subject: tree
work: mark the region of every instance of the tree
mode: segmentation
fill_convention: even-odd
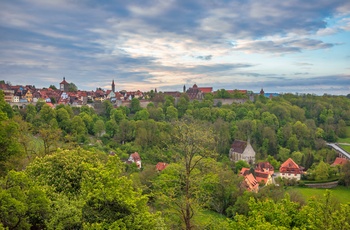
[[[330,166],[321,160],[317,166],[315,168],[315,180],[320,180],[318,181],[327,180],[329,177],[329,168]]]
[[[44,150],[44,154],[46,155],[56,150],[58,141],[60,137],[61,133],[61,130],[52,126],[53,125],[44,125],[46,126],[42,126],[39,130],[39,135],[43,141]],[[54,147],[54,149],[51,148]]]
[[[66,109],[65,108],[61,108],[56,111],[56,119],[58,123],[58,126],[63,130],[68,133],[71,131],[71,120],[69,115]]]
[[[142,109],[142,110],[137,111],[134,117],[134,120],[142,120],[144,121],[149,119],[149,114],[147,110],[146,109]]]
[[[76,85],[72,82],[70,83],[69,83],[68,87],[68,91],[71,92],[79,91],[78,90],[78,89]]]
[[[115,120],[116,123],[119,123],[121,120],[126,119],[126,115],[124,111],[120,109],[114,109],[112,110],[111,111],[111,118]]]
[[[108,100],[104,100],[102,104],[103,110],[102,114],[108,119],[110,118],[112,109],[113,109],[113,107],[112,103]]]
[[[109,137],[113,138],[116,134],[118,131],[118,127],[119,129],[117,122],[116,124],[115,120],[110,120],[106,122],[106,132],[109,136]]]
[[[137,98],[133,98],[131,101],[131,105],[130,109],[131,113],[135,113],[134,114],[138,111],[142,109],[141,108],[140,102]]]
[[[10,105],[4,100],[5,96],[3,91],[1,89],[0,92],[0,121],[2,120],[6,120],[8,118],[12,118],[14,115],[13,111]]]
[[[54,85],[51,85],[48,87],[54,90],[57,90],[56,86]]]
[[[4,175],[7,169],[6,164],[7,160],[11,157],[17,155],[22,152],[21,151],[21,147],[19,141],[18,143],[18,138],[20,134],[19,131],[18,122],[17,124],[13,119],[9,120],[0,121],[0,175]]]
[[[47,124],[53,120],[51,119],[56,119],[56,110],[52,109],[49,105],[45,104],[44,104],[41,109],[39,113],[40,119],[43,124]]]
[[[242,168],[250,168],[250,166],[247,162],[243,160],[240,160],[236,162],[235,165],[235,172],[238,173],[240,172]]]
[[[94,129],[95,135],[98,135],[96,136],[101,137],[102,134],[105,130],[105,125],[103,121],[104,120],[100,120],[100,119],[96,121],[94,125]]]
[[[10,229],[45,229],[45,221],[49,216],[50,212],[49,208],[50,202],[45,193],[36,185],[33,182],[24,172],[20,172],[10,171],[0,182],[0,220],[3,226]]]
[[[195,205],[195,199],[192,198],[196,189],[192,186],[193,180],[193,175],[200,162],[206,157],[215,155],[213,134],[212,130],[200,123],[187,123],[183,121],[174,122],[173,151],[181,157],[181,161],[184,165],[184,181],[183,196],[178,200],[175,203],[181,216],[185,229],[189,230],[193,228],[192,219],[195,213],[194,207]]]
[[[213,127],[215,135],[214,138],[217,144],[216,147],[217,152],[220,154],[227,154],[228,152],[231,140],[230,130],[230,126],[228,122],[226,122],[221,119],[218,119],[214,122]]]
[[[167,107],[166,110],[166,120],[168,121],[177,120],[178,118],[178,110],[173,106],[171,105]]]
[[[345,186],[349,186],[350,184],[350,161],[348,161],[342,166],[341,171],[341,181],[343,182]]]

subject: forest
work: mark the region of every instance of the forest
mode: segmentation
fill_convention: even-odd
[[[0,229],[269,229],[350,229],[350,204],[339,203],[328,190],[323,197],[316,197],[306,200],[299,193],[288,190],[288,185],[297,185],[296,181],[280,181],[279,186],[273,185],[262,187],[258,193],[246,191],[241,185],[243,179],[238,173],[242,167],[252,167],[243,162],[232,163],[229,158],[229,150],[233,140],[249,141],[256,152],[256,162],[269,161],[277,171],[281,163],[291,158],[308,172],[304,180],[328,181],[337,178],[343,186],[350,186],[350,163],[336,168],[330,166],[338,155],[335,151],[326,146],[327,142],[336,142],[340,138],[349,138],[348,129],[350,125],[350,98],[343,96],[301,94],[284,94],[270,99],[260,95],[255,96],[255,100],[239,104],[213,106],[214,95],[208,93],[202,101],[190,101],[185,93],[178,100],[160,93],[150,93],[151,102],[144,109],[137,98],[132,99],[130,107],[115,107],[106,99],[100,108],[94,109],[88,106],[74,107],[67,105],[57,105],[53,109],[44,102],[29,105],[25,108],[12,107],[4,101],[4,95],[0,90]],[[142,160],[141,170],[134,164],[126,164],[130,154],[138,152]],[[154,166],[159,162],[165,162],[169,165],[159,173]],[[222,95],[228,94],[222,90]]]

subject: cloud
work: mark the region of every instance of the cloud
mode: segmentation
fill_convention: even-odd
[[[198,59],[207,61],[212,59],[213,55],[209,55],[205,56],[198,56],[194,58],[197,58]]]
[[[277,54],[286,53],[292,53],[301,52],[304,50],[309,50],[324,49],[333,47],[336,44],[326,43],[319,40],[305,38],[303,39],[284,39],[269,40],[265,41],[265,40],[238,41],[237,42],[234,49],[242,51],[249,53],[279,53]]]
[[[314,70],[323,67],[316,64],[314,57],[306,56],[299,59],[295,55],[303,55],[308,52],[335,49],[340,41],[330,40],[323,40],[320,36],[328,35],[332,36],[349,31],[350,22],[349,17],[350,4],[342,0],[311,0],[306,2],[301,0],[292,1],[262,0],[235,1],[167,0],[122,1],[118,0],[95,1],[21,0],[21,1],[0,1],[0,78],[13,79],[30,84],[32,80],[36,85],[40,86],[41,79],[51,80],[65,76],[82,88],[86,87],[94,89],[96,85],[109,85],[111,79],[119,80],[120,86],[131,90],[134,86],[144,90],[156,87],[171,87],[187,82],[212,83],[214,78],[217,84],[245,83],[254,85],[257,79],[270,79],[274,77],[276,81],[287,76],[297,76],[300,70],[295,69],[295,65],[307,67],[311,77]],[[292,57],[286,69],[272,74],[271,64],[283,57]]]

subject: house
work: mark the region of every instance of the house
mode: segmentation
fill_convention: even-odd
[[[247,175],[246,175],[242,184],[248,191],[251,191],[257,193],[259,190],[259,185],[258,181],[257,181],[252,173],[251,173]]]
[[[300,180],[301,178],[302,171],[298,165],[290,158],[285,161],[285,162],[281,164],[279,171],[280,171],[280,177],[288,179],[293,179]]]
[[[274,173],[274,167],[268,162],[260,162],[256,164],[255,169],[256,172],[263,172],[268,173],[272,176]]]
[[[343,158],[337,157],[334,162],[335,163],[331,164],[331,166],[335,166],[340,165],[341,166],[345,164],[345,163],[349,161],[345,158]]]
[[[192,88],[191,86],[186,92],[190,99],[191,100],[202,100],[204,98],[204,94],[203,93],[198,87],[195,83]]]
[[[256,154],[253,148],[249,142],[239,140],[235,140],[231,146],[229,153],[229,156],[230,160],[236,162],[240,160],[243,160],[250,164],[253,164],[255,161],[255,156]]]
[[[168,165],[168,163],[162,162],[158,162],[156,166],[156,170],[159,172],[165,169]]]
[[[240,172],[240,175],[246,177],[251,174],[255,179],[258,183],[260,185],[269,185],[273,183],[272,174],[271,174],[268,172],[259,171],[259,169],[255,169],[254,172],[254,174],[252,174],[249,168],[242,168]],[[250,180],[249,178],[248,181],[252,182],[251,178]],[[245,183],[247,183],[246,181]],[[253,184],[252,186],[254,186]]]
[[[33,101],[33,97],[32,93],[30,89],[28,89],[25,94],[24,96],[26,100],[27,99],[28,102],[32,102]]]
[[[128,163],[135,163],[140,170],[141,168],[141,159],[138,153],[136,152],[132,154],[131,153],[129,158],[127,162]]]
[[[269,185],[273,183],[272,177],[270,173],[268,172],[255,171],[255,177],[259,184],[265,185]]]

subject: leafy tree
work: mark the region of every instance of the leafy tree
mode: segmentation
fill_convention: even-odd
[[[27,105],[26,109],[25,120],[28,122],[32,123],[35,117],[37,112],[36,111],[35,106],[31,104],[30,104],[28,105]]]
[[[56,119],[60,128],[66,132],[69,133],[71,130],[71,120],[69,115],[66,109],[65,108],[61,108],[56,111]]]
[[[134,117],[134,120],[142,120],[144,121],[149,119],[149,114],[147,110],[146,109],[142,109],[138,111],[137,111]]]
[[[48,124],[50,122],[54,119],[56,119],[56,110],[52,109],[51,107],[46,104],[44,104],[41,109],[39,113],[40,118],[42,123],[44,124]]]
[[[117,124],[122,120],[127,118],[126,117],[125,111],[124,111],[120,109],[115,109],[111,110],[111,119],[114,119]]]
[[[206,157],[214,155],[214,141],[212,131],[202,124],[198,123],[175,122],[174,125],[174,137],[173,135],[174,142],[173,149],[174,147],[174,152],[180,156],[184,165],[184,180],[183,195],[181,199],[176,201],[175,202],[179,212],[181,213],[181,218],[186,229],[192,229],[193,225],[192,220],[194,213],[195,201],[193,197],[195,190],[192,186],[192,178],[196,168],[199,162]]]
[[[0,92],[0,121],[5,120],[8,118],[12,118],[14,114],[12,109],[10,105],[5,101],[4,93],[1,89]]]
[[[99,137],[101,137],[102,134],[105,130],[105,125],[103,121],[104,120],[97,120],[94,125],[94,133]]]
[[[131,113],[132,113],[134,114],[140,110],[141,110],[141,107],[139,99],[135,98],[134,97],[131,101],[131,105],[130,109]]]
[[[230,127],[229,123],[222,120],[222,119],[218,119],[214,122],[213,126],[214,132],[214,138],[217,144],[216,145],[216,149],[219,154],[227,154],[228,152],[231,141],[230,128]]]
[[[175,107],[171,105],[172,106],[168,106],[166,109],[166,120],[169,121],[177,120],[178,118],[178,111]]]
[[[117,133],[117,137],[120,142],[121,143],[123,144],[128,141],[132,141],[135,137],[135,129],[136,131],[135,121],[122,120],[119,125],[119,132]]]
[[[18,138],[20,134],[19,131],[18,122],[17,124],[13,119],[9,120],[0,121],[0,171],[0,175],[4,175],[7,169],[6,164],[6,163],[10,157],[17,155],[22,152],[21,151],[21,147],[19,141],[18,143]]]
[[[61,131],[61,130],[51,125],[45,125],[47,126],[43,126],[39,129],[39,133],[38,133],[41,138],[43,142],[44,150],[44,154],[46,155],[56,150],[57,148],[57,144],[60,137]]]
[[[348,161],[342,166],[341,171],[341,181],[345,186],[349,186],[350,184],[350,161]]]
[[[163,112],[163,109],[159,107],[158,108],[154,107],[150,107],[148,108],[147,109],[147,110],[149,114],[149,118],[154,120],[157,121],[163,121],[165,118],[165,116]]]
[[[315,179],[318,180],[322,181],[323,180],[327,180],[329,177],[329,165],[322,161],[320,161],[318,165],[315,168]]]
[[[112,103],[108,100],[104,100],[102,104],[103,110],[103,115],[108,119],[110,118],[111,112],[113,108],[113,107]]]
[[[50,202],[45,193],[26,176],[24,172],[20,172],[10,171],[4,179],[0,181],[0,220],[3,226],[12,229],[43,229],[46,227],[45,222],[50,213]]]
[[[105,125],[106,132],[109,136],[109,137],[113,138],[116,134],[117,133],[119,128],[118,125],[115,120],[110,120],[106,122],[106,127]]]
[[[235,165],[235,172],[238,173],[243,169],[241,168],[250,168],[250,166],[247,162],[243,160],[240,160],[236,162]]]
[[[78,89],[76,85],[72,82],[70,84],[69,82],[68,89],[69,92],[74,92],[78,91]]]
[[[51,85],[48,87],[54,90],[57,90],[56,86],[54,85]]]

